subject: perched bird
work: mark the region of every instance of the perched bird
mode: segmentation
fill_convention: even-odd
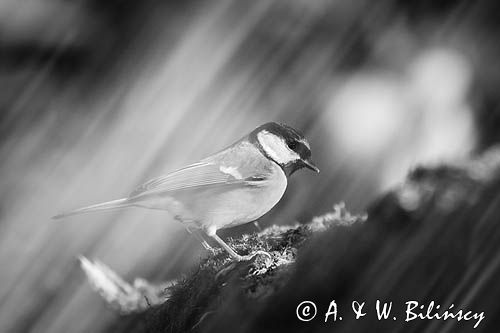
[[[82,208],[55,216],[54,219],[83,213],[116,209],[128,207],[138,207],[168,211],[190,231],[194,231],[204,246],[210,248],[199,232],[202,231],[215,240],[221,246],[237,261],[248,260],[253,256],[240,256],[216,234],[217,230],[252,222],[264,215],[274,207],[282,197],[287,186],[287,176],[304,167],[320,172],[311,160],[311,152],[309,143],[298,131],[286,125],[270,122],[260,126],[227,148],[200,161],[168,174],[149,181],[135,189],[128,197]]]

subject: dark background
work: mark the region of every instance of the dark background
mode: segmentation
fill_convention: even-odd
[[[4,0],[0,8],[0,332],[96,332],[117,318],[90,289],[75,259],[80,254],[100,259],[130,280],[138,275],[157,282],[182,275],[204,255],[201,246],[164,212],[137,210],[81,216],[65,221],[52,221],[49,217],[68,209],[125,196],[139,183],[214,153],[265,121],[283,121],[303,131],[311,142],[313,156],[323,173],[318,176],[303,172],[294,175],[283,200],[259,222],[263,226],[307,221],[312,217],[330,210],[333,204],[343,199],[351,210],[362,211],[378,194],[399,183],[415,164],[452,163],[495,144],[500,139],[500,87],[499,6],[496,1],[321,1],[302,0],[286,1],[123,1]],[[227,231],[226,236],[256,229],[251,225]]]

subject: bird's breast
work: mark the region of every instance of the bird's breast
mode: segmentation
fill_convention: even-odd
[[[219,229],[230,227],[254,221],[264,215],[276,205],[282,197],[287,186],[287,178],[282,169],[272,161],[271,171],[263,181],[259,181],[230,185],[210,186],[169,194],[161,202],[162,208],[158,208],[167,210],[174,215],[181,221],[195,223],[201,228],[215,227]]]
[[[211,225],[215,225],[217,229],[226,228],[254,221],[262,216],[272,209],[281,199],[287,187],[287,179],[283,171],[278,166],[279,170],[274,171],[272,177],[264,182],[266,184],[236,188],[225,193],[221,193],[215,200],[215,204],[211,207],[207,207],[206,211],[205,222]]]

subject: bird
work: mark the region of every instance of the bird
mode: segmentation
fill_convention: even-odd
[[[174,219],[184,224],[187,230],[195,235],[207,249],[212,249],[202,235],[205,234],[214,240],[236,261],[250,260],[255,254],[244,256],[238,254],[216,234],[218,230],[253,222],[268,212],[280,201],[286,190],[289,177],[299,169],[306,168],[319,173],[319,169],[312,160],[310,144],[300,132],[284,123],[269,122],[259,126],[228,147],[197,162],[149,181],[139,186],[127,197],[81,208],[54,216],[57,219],[85,213],[135,207],[164,210],[170,213]]]

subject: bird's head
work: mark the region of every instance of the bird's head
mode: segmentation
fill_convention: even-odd
[[[250,134],[250,138],[259,148],[264,155],[281,166],[288,176],[300,169],[305,167],[317,172],[320,170],[314,164],[311,159],[311,152],[309,144],[302,134],[293,128],[286,125],[273,122],[269,122],[258,127]]]

